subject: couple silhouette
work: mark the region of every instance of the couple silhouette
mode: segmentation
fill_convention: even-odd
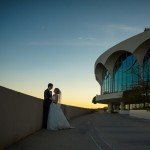
[[[44,96],[43,111],[43,128],[50,130],[54,130],[67,129],[74,128],[72,127],[71,127],[61,108],[60,99],[61,101],[61,90],[59,88],[55,88],[53,92],[55,93],[52,93],[53,85],[54,84],[50,83],[49,82],[48,87],[44,92]]]

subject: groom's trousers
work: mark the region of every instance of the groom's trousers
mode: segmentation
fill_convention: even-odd
[[[48,115],[50,107],[50,103],[49,103],[45,101],[44,100],[43,107],[43,128],[47,129],[47,125]]]

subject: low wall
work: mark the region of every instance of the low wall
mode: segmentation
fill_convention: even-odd
[[[90,109],[88,109],[77,107],[70,106],[66,105],[62,105],[61,107],[65,115],[68,120],[72,119],[76,117],[80,117],[79,116],[94,112],[94,110]]]
[[[43,100],[38,98],[37,98],[24,94],[5,88],[0,86],[0,149],[4,149],[6,147],[31,134],[41,129],[42,127],[43,106]],[[88,109],[84,109],[76,107],[62,105],[62,108],[65,114],[68,119],[71,119],[78,116],[92,112],[92,110]]]
[[[129,110],[119,110],[119,114],[126,115],[130,114],[129,113]]]
[[[43,110],[42,105],[43,101],[37,98],[26,95],[6,88],[0,87],[0,149],[2,149],[7,146],[13,143],[26,136],[35,132],[40,129],[41,129],[42,125],[42,114]]]
[[[150,111],[144,110],[130,110],[129,113],[130,116],[141,118],[148,119],[150,119]]]

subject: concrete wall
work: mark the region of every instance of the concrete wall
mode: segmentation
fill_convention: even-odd
[[[40,99],[23,94],[1,87],[0,88],[0,147],[1,149],[8,145],[13,143],[26,136],[35,132],[40,129],[41,129],[42,125],[42,113],[43,111],[42,104],[43,103]]]
[[[72,119],[76,117],[80,117],[79,116],[94,112],[94,110],[90,109],[86,109],[78,107],[75,107],[67,105],[62,105],[61,107],[64,113],[68,120]]]
[[[31,134],[41,129],[42,127],[43,104],[43,100],[38,98],[37,98],[27,95],[5,88],[0,86],[0,149],[4,149],[6,147],[23,138],[26,136]],[[89,113],[93,110],[88,109],[84,109],[76,107],[62,105],[62,108],[65,113],[66,117],[69,119],[85,114]]]

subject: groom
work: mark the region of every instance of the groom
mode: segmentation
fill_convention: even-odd
[[[51,82],[50,84],[49,82],[48,87],[44,92],[44,96],[43,109],[43,128],[47,129],[47,124],[48,116],[50,105],[52,101],[52,93],[51,89],[53,88],[53,84]]]

